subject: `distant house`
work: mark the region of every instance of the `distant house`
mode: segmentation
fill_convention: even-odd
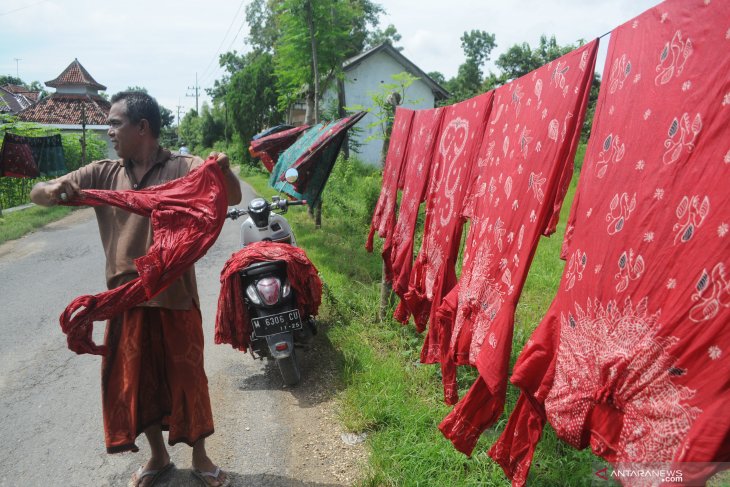
[[[37,100],[38,92],[31,92],[20,86],[10,84],[0,87],[0,113],[4,113],[14,115],[18,113],[22,110],[30,106],[33,102]],[[35,93],[35,97],[31,95]]]
[[[107,155],[111,158],[116,158],[116,154],[107,133],[109,127],[106,123],[111,103],[99,95],[99,90],[106,90],[106,86],[102,85],[95,80],[76,58],[58,77],[44,84],[49,87],[56,88],[56,92],[23,110],[17,115],[20,120],[39,123],[59,129],[63,132],[81,132],[84,123],[87,131],[91,131],[107,143]]]
[[[449,93],[389,43],[384,43],[347,60],[343,64],[345,75],[344,87],[345,97],[344,106],[360,105],[369,108],[374,106],[370,95],[380,91],[380,85],[394,82],[391,76],[405,71],[418,78],[406,91],[405,100],[401,106],[414,109],[434,108],[437,101],[448,98]],[[360,130],[355,133],[356,140],[361,144],[359,157],[369,164],[376,165],[380,164],[380,158],[383,142],[379,140],[364,141],[371,135],[380,131],[378,127],[366,128],[377,119],[369,113],[356,126]],[[325,93],[323,107],[330,105],[337,100],[336,90],[332,89]]]

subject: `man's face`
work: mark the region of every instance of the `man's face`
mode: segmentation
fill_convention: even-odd
[[[119,157],[124,159],[132,157],[134,148],[138,146],[137,141],[139,137],[139,125],[131,122],[128,117],[126,111],[126,101],[122,100],[111,105],[110,111],[107,120],[109,127],[108,134]]]

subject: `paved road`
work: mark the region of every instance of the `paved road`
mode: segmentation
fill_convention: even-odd
[[[142,452],[135,454],[107,455],[104,448],[100,400],[100,357],[76,354],[68,350],[58,323],[58,315],[72,299],[83,294],[93,294],[105,289],[103,274],[104,262],[93,210],[83,209],[20,240],[0,245],[0,436],[4,444],[0,458],[0,486],[126,486],[132,471],[146,460],[148,451],[144,441],[137,442]],[[218,276],[223,264],[238,247],[238,223],[227,221],[217,242],[196,265],[206,341],[206,364],[217,431],[207,442],[210,457],[229,471],[235,486],[322,486],[330,484],[301,482],[282,459],[289,456],[289,426],[278,420],[281,404],[292,404],[292,393],[284,388],[275,365],[258,361],[229,347],[213,344],[213,331],[219,284]],[[169,450],[177,468],[161,485],[200,486],[190,475],[190,447],[177,445]],[[104,323],[96,323],[95,342],[101,342]],[[244,184],[244,203],[253,195],[251,188]]]

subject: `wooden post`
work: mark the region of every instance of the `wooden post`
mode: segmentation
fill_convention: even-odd
[[[381,164],[384,175],[385,169],[385,165],[392,128],[392,124],[393,116],[396,106],[400,104],[401,98],[397,91],[386,97],[386,103],[384,107],[388,114],[386,121],[385,131],[385,135],[381,152]],[[385,262],[383,262],[381,273],[381,287],[380,300],[378,312],[378,320],[381,322],[386,319],[386,314],[392,298],[392,290],[391,285],[386,281]]]

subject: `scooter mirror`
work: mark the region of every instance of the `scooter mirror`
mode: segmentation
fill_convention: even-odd
[[[295,183],[298,179],[298,173],[297,169],[293,168],[290,168],[286,170],[285,174],[285,178],[287,182],[291,184]]]

